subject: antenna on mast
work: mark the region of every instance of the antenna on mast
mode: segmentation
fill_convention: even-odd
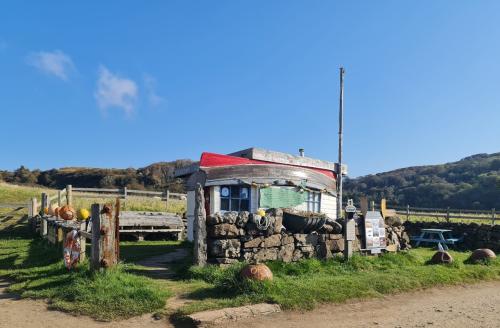
[[[338,163],[337,182],[338,186],[337,209],[337,219],[342,218],[343,209],[342,202],[342,155],[343,133],[343,107],[344,85],[344,75],[345,71],[343,67],[340,67],[340,87],[339,110],[339,122],[338,143],[339,141],[338,148]]]

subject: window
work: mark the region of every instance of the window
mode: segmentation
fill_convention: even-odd
[[[250,203],[249,187],[243,186],[220,186],[220,198],[221,202],[220,209],[223,211],[248,211]]]
[[[307,198],[306,202],[308,211],[319,213],[320,211],[320,206],[321,194],[318,192],[308,191],[307,194]]]

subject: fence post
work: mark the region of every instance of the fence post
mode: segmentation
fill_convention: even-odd
[[[98,270],[102,268],[108,268],[115,265],[117,262],[115,246],[116,248],[115,239],[115,221],[113,217],[113,205],[106,205],[92,204],[92,233],[91,270]]]
[[[492,225],[495,225],[495,208],[492,208]]]
[[[370,202],[371,206],[371,211],[375,211],[375,202],[373,200]]]
[[[449,224],[450,220],[450,207],[447,207],[446,218],[446,220]]]
[[[36,216],[37,210],[37,198],[33,197],[31,200],[30,208],[29,212],[29,216],[32,217]]]
[[[61,207],[62,203],[62,194],[61,190],[58,190],[57,197],[58,195],[57,201],[58,207]]]
[[[66,188],[66,199],[67,205],[71,206],[73,202],[72,201],[72,185],[67,185]]]
[[[194,231],[194,264],[200,266],[205,266],[207,261],[207,236],[206,219],[205,202],[204,191],[200,183],[197,183],[195,191],[195,208]]]
[[[47,209],[48,205],[48,196],[46,193],[42,193],[41,196],[41,209],[42,215],[41,215],[40,234],[43,238],[44,237],[47,235],[47,228],[48,230],[47,221],[45,220],[45,216],[44,212],[46,207]]]
[[[126,185],[123,189],[124,197],[125,201],[127,198],[127,189]]]
[[[167,188],[166,195],[166,205],[165,203],[166,207],[166,211],[168,212],[168,208],[170,193],[170,192]]]
[[[409,221],[410,213],[410,206],[408,203],[407,206],[406,213],[407,221]]]

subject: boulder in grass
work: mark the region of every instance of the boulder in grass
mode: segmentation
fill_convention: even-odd
[[[476,249],[471,255],[469,259],[470,263],[477,264],[475,263],[480,263],[486,261],[491,260],[496,258],[496,254],[491,250],[486,248],[481,248],[483,249]]]
[[[453,258],[448,252],[444,251],[437,251],[433,256],[430,261],[431,264],[449,264],[453,263]]]
[[[247,265],[242,269],[241,273],[240,273],[243,278],[260,281],[268,280],[272,280],[273,276],[272,272],[267,265],[263,264],[256,264],[254,265]]]

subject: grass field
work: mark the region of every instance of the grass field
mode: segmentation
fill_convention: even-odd
[[[170,199],[168,203],[158,198],[152,197],[129,196],[126,200],[121,200],[122,210],[137,211],[167,212],[181,214],[186,211],[186,200]],[[13,185],[0,182],[0,204],[5,203],[27,204],[31,198],[36,197],[39,203],[41,202],[41,193],[46,192],[51,196],[57,194],[57,190],[39,187],[23,186]],[[89,209],[93,203],[98,203],[102,204],[109,203],[114,203],[115,199],[114,197],[85,198],[85,194],[79,193],[74,193],[73,200],[73,206],[76,208],[85,208]],[[88,193],[89,196],[99,196],[99,194]]]

